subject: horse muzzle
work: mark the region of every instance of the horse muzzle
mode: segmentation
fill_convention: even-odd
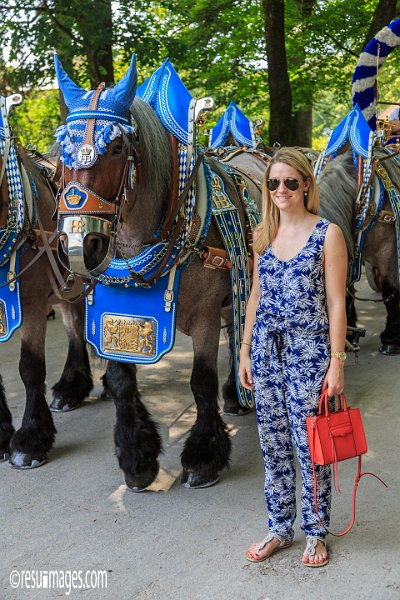
[[[115,251],[116,230],[118,219],[118,206],[116,202],[109,202],[79,182],[70,181],[61,193],[58,210],[58,229],[60,236],[58,255],[61,262],[71,272],[84,277],[96,277],[105,271],[114,255]]]
[[[110,263],[115,253],[116,240],[115,223],[100,217],[88,215],[74,215],[59,217],[59,232],[58,257],[63,266],[73,273],[88,278],[96,277],[104,272]]]

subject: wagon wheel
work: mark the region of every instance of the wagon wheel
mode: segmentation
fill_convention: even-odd
[[[352,93],[353,99],[353,105],[358,104],[365,118],[372,130],[376,130],[376,87],[378,70],[386,60],[388,56],[396,47],[400,45],[400,19],[395,19],[387,26],[382,29],[368,42],[360,56],[353,77]]]

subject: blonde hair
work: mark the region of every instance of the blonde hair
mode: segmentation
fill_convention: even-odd
[[[262,202],[263,208],[262,221],[257,227],[254,232],[254,242],[253,246],[256,253],[262,254],[275,238],[279,227],[279,210],[272,200],[270,193],[267,187],[267,181],[272,165],[279,163],[283,163],[297,170],[304,180],[309,180],[309,186],[307,195],[304,200],[306,210],[313,214],[318,214],[320,205],[316,181],[310,163],[303,153],[296,149],[283,147],[277,151],[271,160],[264,174],[262,192]]]

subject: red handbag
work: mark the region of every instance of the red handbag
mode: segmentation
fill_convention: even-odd
[[[377,478],[383,485],[388,486],[376,475],[369,472],[361,472],[361,455],[367,452],[367,443],[359,408],[349,408],[343,393],[338,396],[338,406],[336,411],[329,413],[328,398],[328,388],[321,393],[317,415],[306,418],[307,432],[312,464],[314,483],[314,504],[317,515],[321,523],[326,529],[328,533],[338,537],[342,536],[349,532],[354,524],[356,509],[356,495],[358,483],[363,475],[371,475]],[[328,530],[320,518],[317,503],[317,485],[315,465],[332,465],[335,488],[340,492],[337,462],[358,456],[358,466],[352,496],[352,518],[348,526],[343,532],[335,533]]]

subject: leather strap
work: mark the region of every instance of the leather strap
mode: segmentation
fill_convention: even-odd
[[[96,120],[92,118],[88,120],[86,131],[85,139],[82,145],[89,144],[94,147],[94,131]],[[94,91],[92,99],[89,107],[89,111],[92,110],[96,110],[100,96],[105,87],[105,83],[101,82],[96,90]]]
[[[352,528],[354,524],[356,515],[356,497],[359,480],[365,475],[371,475],[377,479],[387,488],[387,484],[378,476],[370,472],[361,472],[362,457],[359,454],[358,459],[357,471],[353,488],[352,497],[352,514],[351,519],[347,527],[341,532],[333,532],[325,525],[320,516],[318,508],[317,497],[317,482],[314,458],[314,450],[315,442],[314,444],[315,428],[313,428],[312,443],[310,449],[312,464],[314,487],[314,505],[317,516],[320,523],[328,533],[336,537],[341,537],[347,534]],[[336,473],[337,483],[339,482],[338,475],[338,464],[334,462],[334,468],[336,468]],[[340,492],[340,487],[338,484],[338,489]]]
[[[207,246],[202,249],[199,256],[203,263],[204,267],[216,270],[231,270],[232,264],[228,257],[228,253],[224,249]]]
[[[186,199],[190,189],[197,174],[203,159],[203,154],[200,153],[198,156],[191,173],[186,182],[184,189],[183,189],[173,210],[170,211],[169,218],[165,220],[162,230],[156,240],[151,241],[154,244],[168,238],[169,234],[174,222]]]
[[[117,211],[117,204],[108,202],[81,184],[71,180],[64,189],[61,194],[58,213],[61,215],[72,214],[87,215],[89,214],[110,215],[114,216]],[[125,183],[125,168],[123,179]],[[82,202],[83,200],[83,205],[79,206]]]
[[[43,247],[47,255],[51,267],[60,287],[64,290],[70,289],[65,280],[55,259],[50,245],[41,221],[39,209],[37,202],[36,195],[32,194],[33,201],[36,217],[39,227],[39,234],[42,241]],[[26,154],[24,148],[20,147],[20,152],[21,158],[24,164],[27,173],[30,173],[29,167]],[[58,236],[58,231],[53,233]]]

